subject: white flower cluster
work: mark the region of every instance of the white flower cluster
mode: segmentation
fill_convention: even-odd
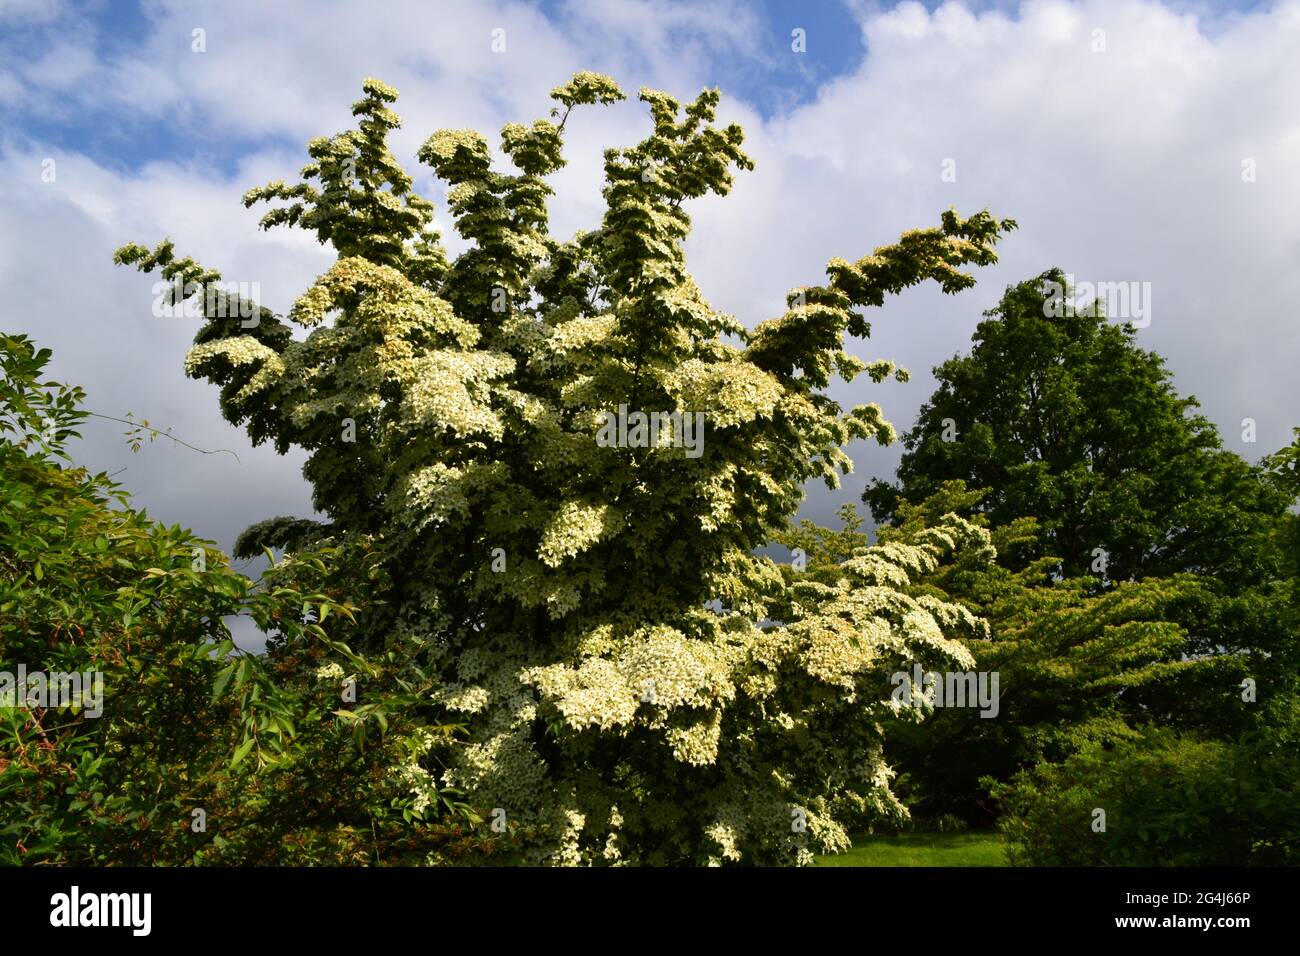
[[[544,531],[539,549],[539,558],[550,567],[557,567],[567,558],[578,554],[597,542],[612,526],[616,526],[620,517],[617,511],[604,504],[590,504],[579,501],[570,501],[561,506]]]
[[[341,665],[336,662],[331,662],[317,668],[315,672],[316,679],[322,681],[331,681],[338,682],[343,680],[344,676],[344,671]]]

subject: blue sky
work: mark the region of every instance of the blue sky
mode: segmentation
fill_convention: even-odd
[[[706,64],[707,81],[749,101],[765,115],[785,111],[815,97],[821,84],[854,71],[866,53],[860,27],[849,5],[831,0],[797,3],[771,1],[751,6],[772,49],[765,57],[720,56]],[[90,107],[54,113],[26,110],[16,112],[14,129],[62,148],[79,151],[106,165],[127,168],[158,159],[207,163],[229,171],[240,154],[277,138],[234,136],[193,123],[183,110],[175,110],[164,122],[118,110]],[[0,35],[0,49],[6,58],[36,59],[72,32],[80,35],[78,42],[104,62],[134,54],[142,38],[157,29],[156,5],[130,0],[76,3],[59,23],[8,23]],[[561,29],[573,21],[570,5],[562,0],[547,0],[537,6]],[[783,56],[796,28],[804,30],[808,56]],[[370,13],[361,5],[354,20],[359,26]],[[284,145],[295,146],[299,143],[284,136]]]
[[[755,16],[765,50],[760,55],[716,57],[703,64],[706,81],[744,99],[766,118],[781,114],[813,100],[828,83],[856,72],[869,52],[860,27],[860,11],[893,7],[892,3],[850,3],[837,0],[764,0],[744,6]],[[240,155],[279,138],[273,135],[253,137],[202,126],[182,109],[170,110],[163,123],[154,117],[85,104],[53,111],[11,103],[12,113],[6,124],[9,130],[70,150],[77,150],[107,166],[128,169],[158,159],[209,164],[230,173]],[[37,59],[57,44],[71,41],[105,62],[134,55],[142,39],[158,30],[161,4],[136,0],[92,0],[69,4],[57,19],[11,19],[0,25],[0,53],[10,61]],[[1213,0],[1170,4],[1171,9],[1198,11],[1208,32],[1213,34],[1223,19],[1271,5],[1264,0]],[[572,4],[566,0],[543,0],[537,6],[560,30],[574,23]],[[786,55],[794,28],[805,30],[807,56]],[[1004,10],[1014,12],[1018,4],[996,0],[965,4],[972,11]],[[350,21],[360,30],[371,12],[363,5],[355,7]],[[943,3],[928,0],[923,5],[932,12]],[[200,12],[212,5],[198,2],[189,6]],[[685,26],[672,35],[685,36],[693,29]],[[290,137],[284,136],[283,145],[299,145]],[[189,39],[177,36],[179,47]]]

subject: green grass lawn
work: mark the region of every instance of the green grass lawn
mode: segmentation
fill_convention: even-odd
[[[964,831],[949,833],[913,833],[855,836],[853,849],[847,853],[817,857],[817,866],[873,867],[916,867],[939,866],[971,867],[1008,865],[999,835],[992,831]]]

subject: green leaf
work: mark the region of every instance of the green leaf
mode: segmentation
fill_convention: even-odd
[[[230,681],[234,673],[237,664],[233,662],[220,671],[213,684],[212,695],[213,700],[220,698]]]

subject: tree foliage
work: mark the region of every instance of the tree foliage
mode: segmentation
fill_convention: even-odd
[[[1044,533],[1024,559],[1050,554],[1060,559],[1066,578],[1097,573],[1096,564],[1110,581],[1195,571],[1240,585],[1260,580],[1272,571],[1254,544],[1287,505],[1255,468],[1224,448],[1215,429],[1197,410],[1196,399],[1178,396],[1161,357],[1138,346],[1132,326],[1107,320],[1102,309],[1063,310],[1052,305],[1066,287],[1066,277],[1056,269],[1011,287],[975,330],[971,354],[950,359],[934,370],[939,383],[904,442],[907,450],[898,469],[898,485],[875,481],[863,495],[878,520],[889,520],[903,500],[918,504],[946,481],[962,479],[968,487],[988,490],[980,506],[996,527],[1030,515],[1037,518]]]
[[[1290,725],[1252,732],[1230,743],[1177,735],[1166,729],[1151,729],[1110,749],[1094,742],[1061,763],[1045,763],[1032,768],[996,790],[1006,812],[1001,824],[1013,864],[1044,866],[1293,866],[1300,858],[1300,761],[1293,710]]]
[[[449,214],[468,249],[449,259],[432,227],[432,209],[388,149],[396,92],[374,79],[364,82],[356,129],[310,142],[300,184],[274,183],[247,193],[246,202],[275,201],[262,224],[310,229],[338,258],[282,319],[261,308],[255,328],[210,309],[185,362],[188,373],[218,385],[223,413],[256,441],[304,448],[320,525],[290,518],[266,523],[241,541],[243,551],[271,542],[305,549],[323,541],[373,554],[382,577],[353,637],[359,650],[403,661],[397,675],[465,724],[467,737],[446,769],[420,764],[436,785],[460,788],[477,809],[527,837],[530,858],[560,863],[784,862],[847,846],[847,825],[902,812],[889,789],[877,721],[889,708],[886,674],[916,661],[967,660],[957,636],[977,626],[958,606],[909,596],[904,585],[978,534],[962,527],[931,529],[911,543],[862,550],[820,582],[793,581],[756,551],[787,523],[812,477],[834,486],[852,464],[842,448],[852,439],[894,436],[878,405],[842,409],[824,393],[833,377],[906,375],[887,361],[865,362],[849,352],[845,338],[870,332],[862,311],[923,280],[955,293],[974,282],[962,267],[994,262],[994,244],[1014,222],[952,212],[857,261],[831,260],[825,283],[793,289],[783,313],[750,329],[710,305],[685,268],[689,199],[730,191],[733,170],[750,168],[738,125],[716,125],[717,91],[707,90],[685,106],[664,92],[641,90],[652,128],[637,145],[605,150],[603,221],[564,242],[548,235],[547,201],[571,110],[624,98],[611,79],[583,72],[552,92],[552,117],[502,128],[499,148],[514,170],[496,171],[487,139],[473,130],[440,130],[425,141],[418,158],[449,185]],[[669,442],[599,443],[606,415],[620,409],[705,416],[705,440],[698,458]],[[116,258],[202,291],[220,279],[164,242],[153,249],[128,244]],[[385,689],[367,680],[362,695]]]
[[[163,526],[132,507],[126,494],[106,476],[73,466],[65,447],[84,418],[81,390],[41,378],[50,354],[20,335],[0,335],[0,671],[10,698],[0,702],[0,864],[350,863],[415,859],[463,850],[456,826],[471,822],[454,793],[434,790],[400,772],[402,765],[449,748],[453,729],[409,706],[400,687],[366,707],[347,708],[330,671],[378,677],[392,668],[380,655],[364,660],[321,624],[350,620],[366,593],[367,560],[330,548],[275,563],[257,584],[231,569],[219,549],[176,526]],[[251,618],[272,639],[271,653],[259,658],[234,646],[227,621],[236,615]],[[357,582],[349,596],[325,592],[325,561]],[[80,694],[50,695],[55,674],[86,674]]]
[[[1134,738],[1149,723],[1174,721],[1193,692],[1214,688],[1214,706],[1244,710],[1236,685],[1243,677],[1241,663],[1231,658],[1191,658],[1187,632],[1171,618],[1171,610],[1197,590],[1197,582],[1188,576],[1123,583],[1099,594],[1089,578],[1060,578],[1050,554],[1024,564],[1014,556],[1038,548],[1041,530],[1031,517],[993,528],[978,507],[985,494],[956,481],[946,483],[918,505],[900,501],[893,523],[878,530],[881,546],[912,539],[927,528],[944,525],[960,515],[987,537],[987,547],[970,548],[916,580],[913,592],[960,604],[987,625],[985,633],[964,640],[977,672],[998,675],[998,710],[988,717],[975,708],[937,708],[923,723],[907,722],[889,731],[886,754],[900,775],[900,794],[927,820],[951,813],[975,823],[989,824],[996,812],[982,779],[1001,781],[1040,763],[1062,760],[1085,746]],[[806,522],[783,537],[784,543],[808,555],[807,574],[815,577],[869,540],[851,506],[844,506],[844,528],[835,532]]]
[[[924,733],[898,733],[892,742],[910,795],[929,811],[996,812],[978,798],[977,778],[999,782],[1009,825],[1032,862],[1158,862],[1158,813],[1142,817],[1144,801],[1173,807],[1178,790],[1133,774],[1185,773],[1185,797],[1241,774],[1253,755],[1274,774],[1258,782],[1260,820],[1236,828],[1234,839],[1252,833],[1274,848],[1291,840],[1286,815],[1263,812],[1294,791],[1295,764],[1271,756],[1300,711],[1297,689],[1297,518],[1296,443],[1254,466],[1227,450],[1192,398],[1179,397],[1161,357],[1138,347],[1132,327],[1110,323],[1102,310],[1062,310],[1056,297],[1071,293],[1059,269],[1011,287],[974,333],[974,348],[935,369],[939,384],[908,436],[896,486],[877,480],[863,494],[875,514],[899,529],[951,508],[989,523],[998,561],[941,568],[928,582],[989,620],[994,640],[971,647],[980,666],[1001,672],[1006,720],[985,721],[961,711],[940,713]],[[1126,849],[1086,841],[1087,829],[1053,832],[1076,799],[1088,801],[1110,786],[1128,792]],[[1169,822],[1183,836],[1220,823],[1185,805]],[[1248,840],[1193,858],[1226,863],[1254,857]],[[1106,761],[1114,762],[1099,781],[1078,782]],[[1220,789],[1226,814],[1237,796]],[[962,501],[965,486],[983,490]]]

